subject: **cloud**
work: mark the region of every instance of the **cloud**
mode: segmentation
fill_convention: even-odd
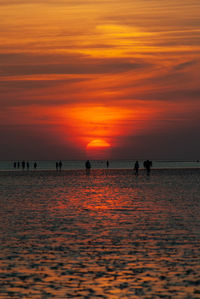
[[[0,64],[2,61],[0,72],[0,76],[18,76],[42,74],[100,74],[109,73],[113,74],[116,73],[125,72],[134,69],[138,69],[146,67],[150,65],[142,59],[116,58],[94,58],[87,55],[71,54],[65,55],[40,55],[6,54],[1,53],[0,58]]]
[[[188,61],[178,64],[174,66],[174,70],[179,70],[177,71],[182,70],[191,66],[193,66],[197,64],[199,62],[196,60],[192,60]]]
[[[119,0],[66,0],[32,0],[32,1],[30,0],[28,4],[39,4],[58,5],[84,5],[102,3],[111,3],[121,1]],[[19,5],[23,4],[27,5],[27,1],[25,0],[9,0],[9,2],[5,0],[0,0],[0,5],[6,6],[15,5]]]

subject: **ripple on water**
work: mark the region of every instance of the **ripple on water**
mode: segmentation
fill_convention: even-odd
[[[112,171],[93,170],[90,176],[85,175],[85,171],[66,171],[60,174],[52,172],[38,172],[26,174],[12,173],[1,174],[0,199],[0,248],[0,297],[15,298],[100,298],[198,298],[200,293],[199,233],[200,199],[199,171],[184,170],[154,171],[149,179],[142,173],[136,180],[131,171],[118,170]]]

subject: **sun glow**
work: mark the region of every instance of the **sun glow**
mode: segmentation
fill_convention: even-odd
[[[108,142],[102,139],[95,139],[93,140],[87,144],[87,149],[92,148],[107,148],[111,146]]]
[[[111,144],[105,140],[100,138],[96,139],[93,139],[88,143],[86,147],[87,157],[90,159],[109,159],[111,154]]]
[[[130,111],[125,108],[121,109],[117,107],[113,106],[109,107],[101,105],[83,105],[72,105],[62,111],[66,123],[65,125],[71,133],[70,136],[73,136],[73,140],[77,143],[77,146],[80,146],[88,151],[93,149],[97,150],[98,148],[103,150],[108,149],[115,144],[114,138],[119,135],[123,134],[120,124],[123,120],[130,117]]]

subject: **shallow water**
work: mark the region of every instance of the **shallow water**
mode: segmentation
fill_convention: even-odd
[[[89,175],[82,170],[55,171],[0,172],[0,298],[163,298],[200,298],[200,292],[200,200],[200,169],[172,169],[170,170],[153,170],[149,178],[143,172],[136,178],[131,170],[92,170]]]
[[[153,169],[171,169],[196,168],[200,169],[200,164],[199,160],[191,161],[181,161],[153,160]],[[109,169],[134,169],[135,160],[109,160]],[[63,160],[62,163],[62,170],[85,170],[85,161],[81,160]],[[29,160],[30,170],[33,170],[35,162],[37,162],[37,170],[56,170],[56,161],[30,161]],[[20,165],[20,168],[14,168],[14,164],[17,161],[0,161],[0,171],[11,170],[17,171],[21,171],[21,161],[19,161]],[[92,169],[106,169],[107,167],[106,160],[91,160]],[[139,160],[140,168],[143,168],[143,164],[144,160]]]

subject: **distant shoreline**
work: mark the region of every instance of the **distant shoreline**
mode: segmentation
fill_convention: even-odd
[[[22,171],[26,172],[35,171],[59,171],[59,167],[56,168],[56,162],[58,163],[58,161],[29,161],[25,161],[23,170],[21,160],[18,167],[18,161],[12,162],[14,161],[0,161],[0,171],[13,171],[17,172]],[[102,170],[111,169],[115,170],[119,169],[121,170],[125,169],[129,170],[133,170],[136,160],[109,160],[108,164],[105,162],[108,160],[90,160],[91,164],[91,170],[97,169]],[[152,160],[152,170],[159,169],[200,169],[200,162],[194,161],[174,161]],[[75,170],[85,170],[85,161],[79,160],[62,160],[61,171]],[[144,167],[144,160],[139,160],[139,173]]]
[[[0,168],[0,174],[8,174],[31,175],[35,174],[36,175],[43,173],[41,174],[56,174],[56,175],[72,173],[81,173],[85,174],[87,170],[83,169],[64,169],[60,171],[61,170],[47,169],[39,169],[33,170],[35,169],[26,170],[16,169],[18,170],[12,169],[14,170],[1,170]],[[200,172],[200,167],[192,167],[190,168],[152,168],[150,176],[154,174],[163,172],[164,173],[169,172],[173,173],[178,172]],[[103,173],[107,172],[108,174],[111,173],[121,172],[121,173],[125,172],[134,176],[135,176],[134,171],[133,169],[127,168],[118,168],[101,169],[93,168],[90,170],[90,174],[95,173]],[[139,175],[146,175],[146,170],[142,167],[139,171]]]

